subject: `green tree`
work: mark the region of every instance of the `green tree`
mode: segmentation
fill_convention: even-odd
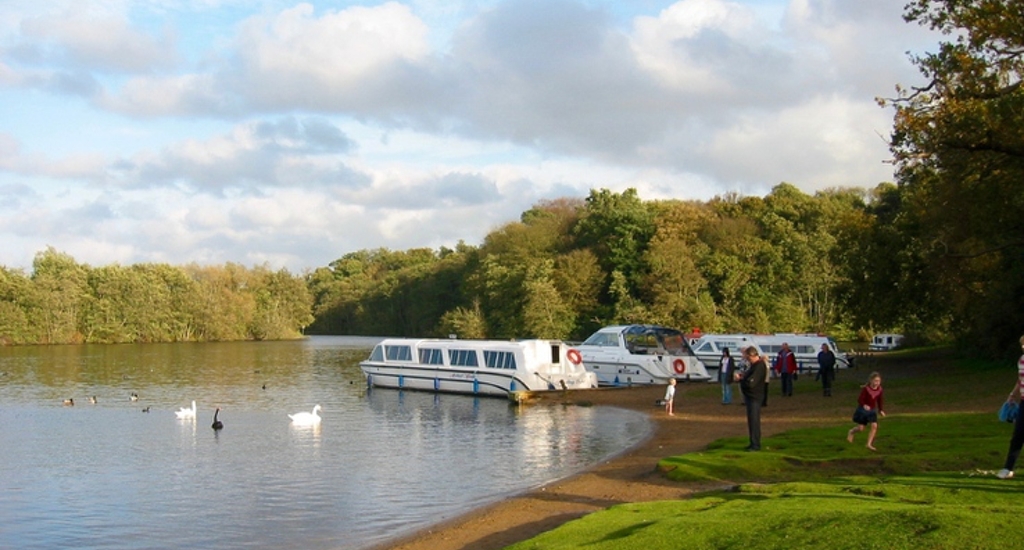
[[[655,231],[654,216],[651,210],[639,197],[635,189],[631,188],[618,195],[606,189],[591,190],[578,222],[574,229],[578,246],[591,249],[600,260],[605,273],[619,272],[623,279],[616,292],[626,292],[631,296],[636,297],[643,278],[642,258]],[[612,300],[624,298],[620,296]]]
[[[938,51],[913,58],[926,80],[923,85],[897,89],[899,97],[882,103],[896,107],[891,147],[895,158],[903,212],[907,226],[919,229],[910,236],[910,247],[925,263],[920,275],[931,281],[935,299],[941,299],[952,332],[965,344],[978,346],[993,354],[1005,353],[1024,325],[1024,314],[1018,306],[1024,296],[1024,200],[1019,188],[1024,174],[1024,109],[1024,32],[1024,13],[1018,0],[915,0],[906,5],[905,20],[930,27],[952,38],[939,44]]]
[[[37,343],[40,335],[30,322],[24,304],[30,304],[34,302],[34,289],[31,281],[23,272],[0,266],[0,345]]]
[[[548,339],[566,339],[572,334],[575,327],[575,316],[573,311],[562,298],[553,281],[552,275],[554,262],[549,260],[536,265],[530,270],[524,283],[525,302],[523,315],[525,335]]]
[[[481,311],[479,303],[474,303],[472,308],[457,307],[441,316],[437,330],[442,335],[452,335],[465,339],[483,339],[489,337],[484,316]]]
[[[83,336],[79,329],[79,319],[81,311],[89,296],[88,279],[89,267],[77,263],[71,256],[49,247],[45,251],[38,253],[33,262],[33,271],[31,277],[34,288],[31,296],[32,300],[27,306],[26,311],[30,322],[40,327],[40,343],[52,344],[79,343],[83,342]]]

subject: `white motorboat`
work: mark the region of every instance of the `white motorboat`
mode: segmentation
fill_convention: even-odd
[[[581,354],[564,342],[557,340],[524,340],[518,341],[439,339],[388,338],[383,340],[374,347],[369,357],[359,364],[370,386],[404,389],[507,397],[518,392],[597,388],[597,378],[583,367]]]
[[[889,351],[898,348],[903,344],[904,338],[903,334],[889,333],[882,333],[873,335],[872,340],[868,347],[869,351]]]
[[[577,347],[581,355],[586,369],[597,376],[599,384],[605,386],[618,386],[664,384],[670,379],[697,381],[712,380],[707,370],[689,348],[683,333],[675,329],[661,326],[632,324],[604,327],[593,334]]]
[[[756,346],[763,355],[771,361],[775,359],[783,343],[787,344],[797,360],[798,372],[816,372],[818,368],[817,355],[821,350],[822,343],[827,345],[836,356],[836,368],[850,368],[850,360],[847,354],[840,351],[836,343],[829,337],[816,334],[776,333],[774,334],[703,334],[691,344],[693,351],[706,367],[716,372],[719,367],[723,349],[729,349],[732,357],[738,361],[742,356],[742,350],[751,345]]]

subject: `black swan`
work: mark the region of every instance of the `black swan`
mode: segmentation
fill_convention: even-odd
[[[221,408],[216,408],[212,425],[213,430],[219,430],[223,428],[223,423],[218,420],[218,415]]]

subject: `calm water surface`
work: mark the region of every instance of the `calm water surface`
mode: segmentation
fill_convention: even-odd
[[[651,433],[645,415],[610,407],[513,407],[503,399],[380,390],[367,391],[358,367],[374,340],[344,337],[316,337],[300,342],[265,342],[0,348],[0,548],[34,549],[64,546],[102,549],[247,548],[361,549],[450,518],[481,505],[573,473],[633,446]],[[320,428],[293,427],[286,414],[311,410],[316,403],[323,406]],[[197,420],[178,420],[173,412],[195,400],[200,413]],[[210,428],[216,406],[226,427],[218,433]],[[73,408],[61,403],[73,397]]]

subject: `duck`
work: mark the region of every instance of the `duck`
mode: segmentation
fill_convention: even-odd
[[[219,413],[221,409],[218,407],[215,411],[213,422],[211,426],[213,430],[218,431],[223,428],[223,424],[218,418]]]
[[[95,404],[97,403],[97,399],[96,396],[92,396],[88,399],[91,404]]]
[[[322,410],[321,406],[318,404],[313,407],[312,412],[301,412],[294,414],[288,414],[289,417],[294,425],[315,425],[321,423],[321,418],[317,413]]]
[[[138,394],[133,392],[134,393],[131,393],[129,397],[130,401],[134,402],[138,401],[139,397]]]
[[[181,408],[177,411],[175,413],[179,419],[186,419],[190,418],[195,419],[197,410],[196,407],[196,403],[193,399],[191,408]]]
[[[151,408],[151,406],[148,406],[142,409],[143,414],[144,413],[149,413]]]
[[[73,398],[63,399],[63,405],[66,406],[74,406],[74,402]]]

